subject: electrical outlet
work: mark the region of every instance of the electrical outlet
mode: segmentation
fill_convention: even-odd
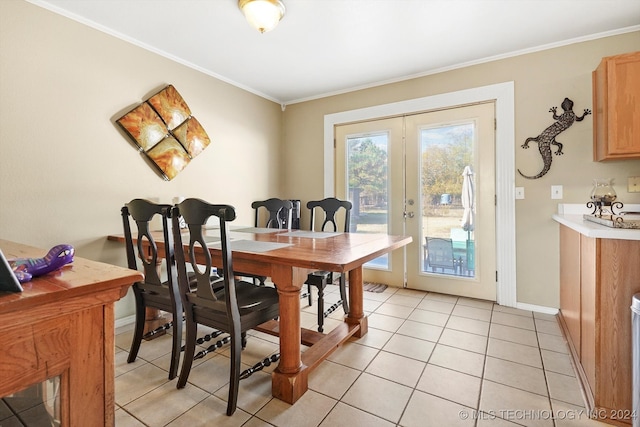
[[[640,176],[635,176],[637,177],[628,177],[628,191],[629,193],[633,193],[640,192]]]
[[[524,199],[525,197],[525,192],[524,187],[516,187],[515,190],[515,199]]]
[[[551,186],[551,199],[562,199],[563,197],[563,187],[560,185],[553,185],[555,186]]]

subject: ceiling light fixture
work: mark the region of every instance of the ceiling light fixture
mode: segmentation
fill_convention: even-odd
[[[285,13],[285,7],[281,0],[238,0],[238,6],[245,16],[249,23],[261,33],[267,32],[273,29],[283,17]]]

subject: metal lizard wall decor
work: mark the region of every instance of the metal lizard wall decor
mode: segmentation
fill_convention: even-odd
[[[556,141],[556,137],[571,126],[575,121],[579,122],[583,120],[587,115],[591,114],[591,110],[585,108],[582,116],[576,116],[572,109],[574,104],[572,100],[565,98],[561,105],[564,112],[560,115],[556,115],[557,107],[551,107],[549,111],[553,113],[553,119],[557,121],[548,127],[539,135],[535,137],[529,137],[521,147],[525,149],[529,149],[529,142],[533,141],[538,143],[539,150],[543,160],[543,169],[536,176],[529,176],[525,175],[518,169],[521,176],[528,179],[537,179],[545,175],[550,169],[552,161],[552,152],[551,145],[557,146],[556,155],[562,155],[563,143]]]

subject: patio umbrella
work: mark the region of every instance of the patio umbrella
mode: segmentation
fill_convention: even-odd
[[[463,182],[462,187],[461,202],[464,209],[463,216],[461,222],[461,227],[468,232],[468,241],[470,238],[470,232],[474,230],[475,220],[475,209],[474,202],[475,192],[473,178],[473,173],[470,166],[465,166],[463,173]]]

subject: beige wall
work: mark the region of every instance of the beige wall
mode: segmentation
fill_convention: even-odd
[[[251,200],[280,195],[281,109],[279,105],[110,36],[21,0],[1,0],[0,5],[0,238],[45,248],[64,242],[74,245],[79,256],[125,266],[123,246],[105,240],[107,234],[121,232],[120,207],[128,200],[138,197],[156,197],[162,202],[170,202],[174,196],[198,197],[214,202],[230,203],[238,208],[239,222],[252,222]],[[161,179],[113,124],[115,118],[167,84],[174,84],[211,138],[212,144],[170,183]],[[129,296],[116,306],[116,318],[134,313]]]
[[[516,167],[531,173],[541,167],[536,146],[526,151],[518,147],[528,137],[537,135],[552,122],[548,109],[568,97],[575,101],[575,112],[591,107],[591,72],[603,56],[640,50],[640,32],[630,33],[460,69],[416,79],[288,106],[282,115],[280,106],[186,67],[21,0],[1,0],[0,5],[0,238],[45,247],[66,241],[76,246],[79,256],[125,265],[121,245],[105,241],[105,235],[121,231],[119,207],[133,197],[155,197],[169,203],[173,196],[200,197],[211,201],[233,203],[239,210],[239,222],[251,222],[250,201],[270,196],[299,198],[305,201],[323,196],[323,118],[327,114],[509,81],[515,81],[516,133]],[[526,199],[516,202],[518,302],[551,307],[558,307],[558,226],[550,219],[558,203],[550,198],[550,185],[563,185],[565,203],[586,203],[594,177],[614,177],[620,201],[640,204],[640,195],[626,193],[626,176],[640,175],[640,161],[592,162],[592,117],[564,131],[559,140],[565,144],[565,156],[554,157],[551,173],[533,182],[517,176],[515,185],[525,187]],[[114,118],[169,82],[179,90],[212,139],[212,145],[171,182],[161,180],[113,124]],[[133,313],[130,296],[117,305],[117,318]]]
[[[526,150],[519,147],[527,137],[536,136],[553,122],[549,108],[555,105],[561,112],[560,105],[565,96],[575,101],[574,110],[579,116],[585,108],[593,109],[591,94],[591,74],[604,56],[640,50],[640,32],[634,32],[468,67],[420,78],[287,106],[284,116],[284,160],[287,165],[284,186],[284,194],[306,200],[323,197],[323,115],[510,81],[515,81],[515,166],[527,174],[534,175],[542,169],[541,157],[535,144]],[[612,177],[620,200],[626,203],[640,203],[640,193],[626,193],[627,177],[640,175],[640,160],[600,163],[592,161],[592,115],[583,121],[576,123],[557,138],[564,144],[564,156],[554,156],[550,173],[537,180],[527,180],[516,174],[515,185],[524,187],[526,199],[516,201],[517,302],[548,307],[559,307],[559,276],[558,225],[550,217],[556,212],[558,201],[550,198],[550,185],[562,185],[565,189],[563,203],[584,203],[588,202],[593,178]]]

